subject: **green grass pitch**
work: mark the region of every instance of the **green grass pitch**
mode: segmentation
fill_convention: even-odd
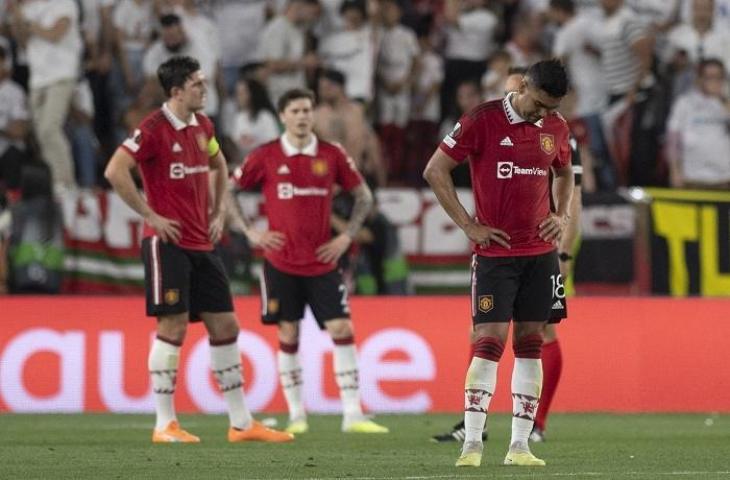
[[[1,414],[0,419],[0,479],[280,479],[419,480],[456,478],[635,479],[701,479],[730,478],[730,417],[714,415],[624,415],[588,414],[554,415],[551,419],[548,442],[533,446],[533,451],[548,462],[548,467],[527,469],[501,466],[509,438],[510,417],[496,414],[489,420],[489,437],[481,468],[457,469],[453,466],[459,452],[459,443],[437,444],[429,442],[430,435],[446,430],[458,419],[458,415],[380,415],[377,420],[391,428],[389,435],[347,435],[339,432],[339,416],[311,416],[310,432],[285,445],[255,444],[228,444],[225,439],[228,418],[221,416],[180,416],[183,427],[200,436],[203,443],[196,445],[151,445],[150,440],[152,416],[129,415],[19,415]]]

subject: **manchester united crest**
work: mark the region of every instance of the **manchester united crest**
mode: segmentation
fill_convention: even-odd
[[[548,134],[540,133],[540,146],[543,152],[549,155],[553,154],[555,151],[555,143],[553,134]]]
[[[277,314],[279,310],[279,300],[277,299],[269,299],[267,303],[267,313],[270,314]]]
[[[178,289],[168,289],[164,291],[164,299],[166,304],[169,305],[174,305],[178,303],[180,298]]]
[[[478,297],[478,307],[479,311],[483,313],[487,313],[492,310],[494,306],[493,299],[493,295],[482,295]]]
[[[201,133],[196,136],[196,140],[199,148],[201,151],[206,152],[208,149],[208,140],[205,135]]]
[[[328,165],[325,159],[316,158],[312,161],[311,168],[313,174],[317,176],[325,176],[328,172]]]

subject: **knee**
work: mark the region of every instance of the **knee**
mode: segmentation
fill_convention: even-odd
[[[236,341],[240,331],[235,315],[231,315],[221,319],[216,323],[216,327],[209,333],[211,340],[221,342]]]
[[[522,335],[521,336],[516,334],[513,343],[513,349],[515,358],[540,359],[543,341],[542,333],[539,331]]]
[[[278,327],[278,331],[279,337],[280,342],[291,345],[297,344],[299,336],[299,327],[298,323],[290,322],[280,322]]]
[[[344,339],[349,338],[354,336],[354,333],[351,320],[347,319],[348,320],[332,320],[326,323],[326,327],[328,332],[333,339]]]
[[[159,319],[157,331],[158,336],[174,344],[182,344],[185,338],[187,329],[187,319],[180,317],[168,317]]]

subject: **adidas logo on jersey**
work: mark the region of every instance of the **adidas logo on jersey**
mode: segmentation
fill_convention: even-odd
[[[290,174],[290,171],[287,165],[282,165],[278,168],[277,173],[277,174],[281,175],[285,175]]]
[[[500,145],[503,146],[513,146],[513,143],[508,135],[501,140]]]
[[[557,300],[554,304],[553,303],[552,310],[559,310],[564,308],[561,300]]]
[[[172,148],[172,152],[175,153],[177,153],[182,152],[182,148],[179,143],[175,142]]]

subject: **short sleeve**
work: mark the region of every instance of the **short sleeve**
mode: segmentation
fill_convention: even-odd
[[[645,27],[638,19],[632,18],[627,18],[623,27],[623,34],[624,38],[629,45],[632,45],[648,33]]]
[[[672,107],[671,110],[667,125],[667,132],[680,132],[683,128],[683,119],[686,118],[684,105],[686,104],[685,97],[679,97]]]
[[[552,163],[552,166],[557,169],[564,168],[571,165],[572,157],[572,151],[570,143],[570,138],[568,130],[566,126],[563,132],[561,132],[556,156]]]
[[[569,143],[571,150],[571,164],[575,182],[575,186],[581,186],[582,180],[583,168],[580,153],[578,146],[577,140],[571,135],[569,138]]]
[[[242,189],[248,189],[253,188],[262,183],[265,177],[265,168],[263,156],[260,149],[256,149],[245,158],[241,166],[235,169],[233,176],[236,185]]]
[[[121,147],[131,155],[137,163],[141,163],[150,159],[154,154],[155,145],[154,136],[148,131],[145,129],[139,128],[133,131],[133,134],[122,143]]]
[[[345,191],[351,191],[363,182],[363,179],[356,166],[353,159],[346,153],[342,147],[338,146],[332,151],[334,151],[336,170],[336,183],[340,185]]]
[[[479,151],[481,142],[479,135],[479,124],[478,119],[474,118],[471,114],[464,114],[454,126],[450,133],[445,136],[440,145],[439,148],[450,157],[457,162],[461,163],[470,155]]]
[[[209,157],[213,157],[218,154],[221,149],[219,143],[216,138],[215,133],[215,128],[211,120],[205,115],[200,113],[196,114],[203,129],[205,133],[208,138],[207,151]]]

